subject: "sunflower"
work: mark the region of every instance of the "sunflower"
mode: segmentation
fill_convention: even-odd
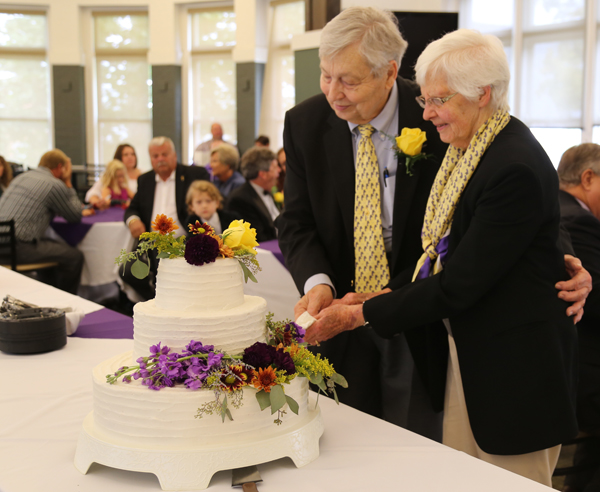
[[[246,385],[250,384],[252,377],[252,370],[247,368],[244,365],[240,364],[238,365],[231,365],[222,372],[220,379],[224,389],[229,392],[235,391]]]
[[[254,377],[251,382],[256,389],[263,390],[269,394],[271,389],[276,383],[276,374],[274,370],[271,366],[264,368],[259,368],[258,372],[254,370]]]
[[[173,219],[163,214],[158,214],[154,222],[152,222],[152,229],[159,232],[161,235],[165,235],[174,231],[179,228],[175,223]]]

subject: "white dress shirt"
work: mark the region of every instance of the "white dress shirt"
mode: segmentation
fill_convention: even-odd
[[[263,202],[267,208],[271,217],[273,221],[276,219],[279,214],[279,211],[276,206],[273,198],[271,194],[266,190],[260,186],[250,181],[250,185],[252,186]],[[267,192],[265,195],[265,190]]]
[[[176,173],[174,170],[166,181],[165,181],[160,178],[158,174],[155,174],[156,185],[155,190],[152,217],[153,222],[158,214],[163,214],[174,219],[175,223],[179,228],[175,235],[180,236],[186,232],[179,220],[178,215],[175,194],[176,196]]]

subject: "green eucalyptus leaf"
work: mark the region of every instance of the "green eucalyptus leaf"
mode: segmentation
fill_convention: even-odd
[[[271,414],[273,414],[282,408],[286,403],[286,397],[282,386],[279,384],[272,387],[270,393],[271,410]]]
[[[142,260],[137,259],[132,265],[131,270],[132,275],[139,279],[143,279],[147,277],[149,273],[150,269],[149,265],[141,261]]]
[[[316,385],[318,386],[322,383],[323,379],[323,378],[322,374],[309,373],[309,379],[311,383]]]
[[[344,388],[347,388],[348,386],[347,380],[340,374],[336,373],[333,373],[330,377],[331,380],[336,384]]]
[[[244,280],[246,284],[248,280],[249,279],[255,283],[257,283],[256,279],[252,273],[245,264],[241,261],[239,261],[239,263],[241,267],[244,274]]]
[[[290,409],[294,414],[298,415],[299,406],[297,402],[291,397],[286,395],[286,400],[288,405]]]
[[[161,259],[162,258],[169,258],[170,254],[167,252],[163,251],[163,252],[158,253],[157,258]]]
[[[270,395],[263,390],[261,390],[256,393],[256,398],[258,402],[261,409],[261,411],[267,408],[271,405]]]
[[[340,405],[339,404],[339,401],[337,393],[335,389],[336,388],[332,388],[332,390],[336,404]]]
[[[220,413],[222,420],[223,423],[229,411],[227,407],[227,396],[225,395],[223,402],[221,406]],[[230,412],[229,415],[231,415]]]

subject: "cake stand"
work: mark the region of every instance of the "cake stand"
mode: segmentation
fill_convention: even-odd
[[[320,409],[311,397],[307,414],[292,426],[275,435],[265,439],[220,446],[217,444],[200,446],[183,450],[157,449],[128,447],[111,442],[95,429],[92,410],[86,417],[79,437],[75,458],[75,468],[85,475],[93,462],[114,468],[132,471],[151,473],[156,475],[163,490],[171,491],[190,490],[202,490],[207,488],[213,475],[219,471],[260,464],[289,456],[297,467],[301,467],[315,460],[319,454],[319,440],[324,430]]]

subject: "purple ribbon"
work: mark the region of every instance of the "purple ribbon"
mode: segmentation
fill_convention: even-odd
[[[449,235],[445,235],[439,242],[435,249],[443,266],[445,263],[445,259],[447,255],[448,251]],[[433,264],[431,259],[428,255],[425,261],[418,273],[415,280],[421,279],[429,277],[433,269]]]

